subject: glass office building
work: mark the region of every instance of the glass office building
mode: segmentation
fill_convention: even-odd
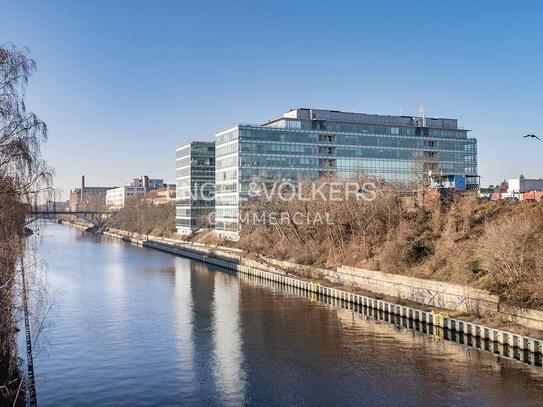
[[[203,227],[209,227],[210,216],[214,211],[215,153],[214,142],[193,142],[180,146],[176,150],[176,225],[177,233],[186,234]]]
[[[286,113],[280,118],[261,125],[239,124],[217,133],[215,138],[216,156],[216,229],[218,233],[236,235],[238,231],[239,206],[245,198],[252,182],[295,181],[300,178],[315,179],[331,172],[337,173],[347,180],[363,174],[376,177],[385,182],[407,182],[412,180],[414,161],[422,157],[442,173],[465,176],[468,189],[478,186],[477,167],[477,148],[476,139],[467,137],[468,130],[459,128],[455,119],[375,115],[327,110],[305,109],[295,109]]]

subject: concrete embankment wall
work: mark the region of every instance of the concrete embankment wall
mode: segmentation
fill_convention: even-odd
[[[541,330],[543,331],[543,311],[528,309],[521,308],[519,307],[501,304],[500,307],[499,315],[503,315],[510,321],[517,324],[530,328]]]
[[[423,279],[346,266],[339,267],[335,270],[310,267],[273,259],[267,259],[271,264],[288,269],[302,270],[307,273],[312,270],[325,279],[335,284],[361,289],[392,297],[404,299],[414,302],[449,310],[469,313],[477,315],[492,315],[499,311],[499,297],[491,294],[486,291],[465,286],[432,280]]]
[[[274,259],[266,259],[266,262],[280,268],[306,274],[312,273],[333,283],[373,292],[379,294],[407,300],[448,310],[483,316],[497,316],[503,319],[531,329],[543,330],[543,311],[525,309],[501,303],[498,296],[492,294],[485,290],[444,282],[417,278],[346,266],[339,267],[335,270],[311,267]]]
[[[445,309],[481,315],[490,315],[499,311],[499,297],[491,294],[486,291],[465,286],[432,280],[428,280],[406,276],[385,273],[371,270],[343,266],[338,268],[335,278],[343,283],[357,287],[361,286],[374,291],[423,304],[430,305]]]
[[[449,310],[484,316],[496,316],[531,329],[543,330],[543,312],[535,310],[523,309],[502,304],[498,296],[490,294],[488,291],[450,283],[385,273],[352,267],[342,266],[330,277],[337,282],[355,287],[361,287],[368,290],[416,302]]]
[[[324,275],[327,280],[366,289],[379,293],[408,299],[419,298],[418,302],[443,308],[437,305],[439,300],[444,305],[459,304],[448,297],[467,296],[468,302],[482,308],[486,301],[490,304],[497,299],[483,291],[457,285],[394,275],[397,279],[387,279],[388,274],[361,269],[340,267],[337,271],[319,269],[271,259],[254,260],[241,257],[239,250],[234,249],[191,244],[174,240],[135,234],[111,229],[103,234],[143,246],[179,255],[255,276],[335,298],[434,325],[455,331],[533,352],[542,353],[543,341],[497,329],[449,317],[439,313],[430,312],[377,299],[322,285],[318,283],[288,276],[289,272],[302,272],[309,276]],[[511,318],[517,318],[517,324],[530,323],[536,326],[541,326],[540,311],[526,310],[524,316],[511,314]],[[415,288],[432,292],[425,301],[420,295],[413,297],[412,293]],[[421,282],[437,284],[430,286],[414,286]],[[429,298],[435,299],[433,304]]]

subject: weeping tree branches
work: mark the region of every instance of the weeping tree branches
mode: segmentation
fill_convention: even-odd
[[[11,180],[8,184],[4,183],[0,184],[0,194],[15,194],[21,198],[27,200],[33,195],[51,186],[52,172],[41,157],[41,144],[47,140],[47,125],[32,112],[27,111],[24,101],[25,89],[29,79],[36,68],[35,62],[29,58],[27,50],[18,50],[12,43],[0,47],[0,180]]]
[[[16,267],[23,255],[25,248],[23,229],[28,208],[37,198],[37,193],[51,189],[53,172],[41,157],[41,144],[47,140],[47,126],[38,116],[27,110],[24,102],[25,90],[29,79],[36,69],[36,64],[29,56],[27,50],[20,50],[12,44],[0,45],[0,389],[0,403],[15,400],[21,383],[18,375],[15,339],[17,314],[17,306],[20,302],[20,292],[15,291],[16,277]]]

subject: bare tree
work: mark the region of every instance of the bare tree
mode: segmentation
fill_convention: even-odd
[[[483,235],[479,243],[478,257],[483,267],[488,271],[494,285],[507,287],[522,281],[533,284],[540,280],[543,269],[540,261],[543,255],[543,248],[537,236],[537,231],[542,226],[539,218],[530,218],[525,215],[516,215],[497,222],[492,222],[485,224]]]
[[[245,250],[292,260],[302,263],[329,266],[348,263],[354,263],[372,256],[374,250],[385,237],[388,230],[395,228],[401,217],[402,207],[400,198],[395,191],[391,191],[383,184],[362,176],[356,184],[362,186],[369,182],[376,188],[372,193],[371,199],[361,199],[361,195],[348,190],[349,184],[343,183],[337,175],[329,175],[314,182],[300,181],[297,185],[297,191],[292,197],[281,194],[262,194],[243,204],[242,219],[246,222],[242,225],[239,246]],[[317,189],[323,194],[314,195],[312,191]]]
[[[412,160],[411,171],[412,181],[417,189],[423,188],[427,188],[430,184],[430,179],[432,175],[436,175],[439,170],[439,164],[436,156],[428,156],[424,154],[415,154]]]
[[[131,232],[143,234],[149,234],[159,236],[171,236],[175,230],[175,204],[172,202],[160,205],[156,205],[141,198],[132,198],[127,201],[124,207],[118,210],[107,222],[107,226]]]
[[[52,171],[41,157],[41,145],[47,138],[47,126],[34,113],[27,111],[24,101],[25,89],[29,78],[36,69],[35,62],[29,58],[27,50],[20,50],[11,44],[0,45],[0,403],[10,401],[16,398],[20,388],[20,377],[17,366],[15,339],[16,327],[16,313],[20,292],[16,291],[15,286],[17,265],[24,254],[25,244],[23,229],[26,216],[31,204],[36,203],[38,194],[51,189]]]

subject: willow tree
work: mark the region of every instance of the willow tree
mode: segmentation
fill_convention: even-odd
[[[12,44],[0,45],[0,403],[14,400],[21,389],[21,381],[17,366],[17,358],[15,341],[17,317],[16,313],[21,291],[17,289],[17,270],[25,250],[24,225],[27,212],[39,193],[50,188],[52,173],[41,156],[41,144],[47,140],[47,126],[35,114],[27,110],[24,102],[25,90],[29,79],[36,69],[36,63],[29,57],[27,49],[20,50]]]

